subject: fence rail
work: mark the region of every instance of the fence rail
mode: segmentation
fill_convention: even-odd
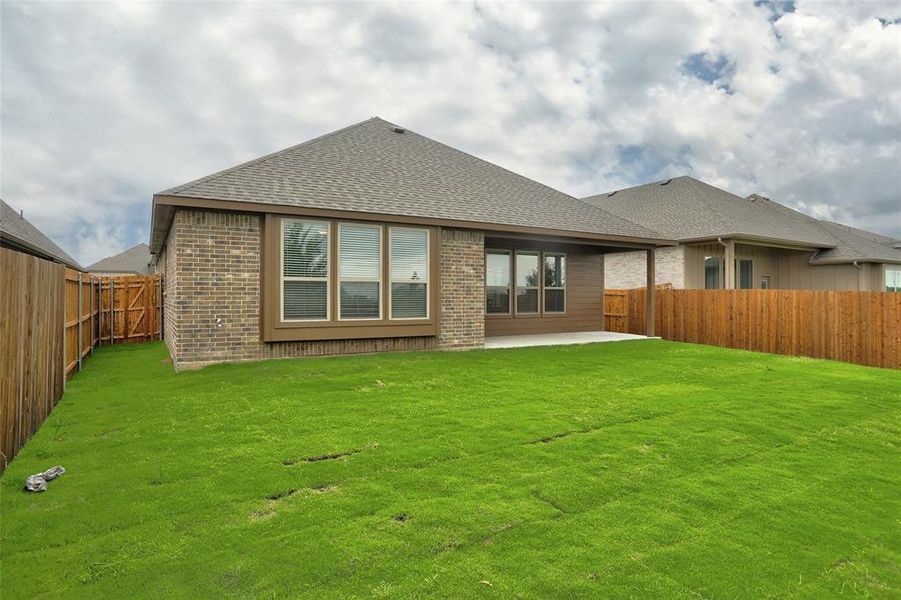
[[[162,282],[159,275],[139,276],[95,276],[68,269],[61,265],[8,249],[0,249],[0,270],[3,288],[0,298],[0,444],[0,472],[35,432],[62,396],[66,383],[98,345],[140,342],[162,338]]]
[[[656,334],[664,339],[781,354],[830,359],[880,367],[901,368],[901,294],[886,292],[821,291],[807,290],[679,290],[659,287],[656,292],[655,317]],[[605,290],[605,328],[610,331],[642,334],[645,330],[645,288],[628,290]]]

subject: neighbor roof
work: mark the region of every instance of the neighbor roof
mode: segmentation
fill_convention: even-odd
[[[149,265],[151,258],[150,250],[148,245],[143,242],[137,245],[113,256],[104,258],[87,267],[87,271],[95,273],[120,273],[151,274],[152,270]]]
[[[811,261],[812,264],[824,264],[842,262],[882,262],[901,263],[901,251],[893,246],[896,240],[870,232],[833,222],[821,221],[820,225],[839,241],[835,248],[820,251]]]
[[[0,236],[3,246],[8,246],[45,259],[61,263],[78,270],[84,270],[75,260],[7,203],[0,198]]]
[[[203,199],[272,205],[274,213],[281,206],[356,212],[482,224],[491,224],[572,232],[586,237],[629,238],[641,243],[666,244],[659,233],[596,207],[590,207],[576,198],[376,117],[309,141],[156,194],[151,250],[158,253],[170,224],[172,199]]]
[[[758,195],[754,195],[744,198],[687,176],[675,178],[588,197],[584,201],[658,231],[664,236],[683,241],[723,238],[751,238],[818,248],[831,248],[838,242],[823,229],[817,220]]]

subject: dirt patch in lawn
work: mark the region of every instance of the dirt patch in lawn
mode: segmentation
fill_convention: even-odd
[[[286,459],[282,461],[282,465],[290,466],[302,463],[311,463],[331,460],[335,460],[361,453],[368,450],[373,449],[378,447],[377,442],[363,447],[340,452],[290,459]]]
[[[260,521],[268,519],[274,516],[283,502],[295,496],[304,495],[310,496],[331,493],[337,490],[337,486],[329,484],[306,488],[293,488],[280,492],[272,494],[266,497],[266,504],[261,508],[250,513],[250,519],[253,521]]]

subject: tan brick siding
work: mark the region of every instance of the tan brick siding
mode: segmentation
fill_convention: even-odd
[[[482,347],[484,343],[485,320],[484,273],[484,236],[483,232],[442,228],[440,261],[441,267],[441,316],[439,330],[439,347],[446,349],[468,349]]]
[[[646,286],[646,251],[637,252],[612,253],[604,255],[604,278],[605,286],[610,289],[626,289]],[[656,285],[667,283],[671,284],[674,288],[680,289],[684,287],[685,273],[684,248],[680,246],[659,248],[656,252],[655,271]]]
[[[457,349],[482,347],[484,339],[483,237],[480,233],[456,230],[443,230],[441,245],[441,311],[439,336],[265,343],[260,338],[260,270],[262,217],[256,214],[180,209],[175,214],[167,243],[165,262],[166,280],[171,282],[166,300],[166,336],[177,369],[194,368],[214,363],[279,358],[442,348]]]

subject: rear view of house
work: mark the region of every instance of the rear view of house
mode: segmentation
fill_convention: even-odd
[[[897,289],[901,280],[901,253],[894,240],[838,224],[819,221],[759,195],[743,198],[690,177],[680,177],[585,198],[588,203],[660,232],[663,236],[679,240],[678,246],[661,249],[657,254],[656,283],[669,283],[677,288],[700,289],[736,288],[741,289],[799,289],[876,291]],[[631,288],[645,285],[644,273],[636,268],[644,260],[637,253],[610,255],[605,267],[608,288]]]
[[[642,250],[645,269],[652,264],[655,248],[673,244],[656,232],[519,175],[376,117],[299,145],[154,195],[151,252],[157,256],[157,268],[165,273],[165,337],[177,369],[223,361],[391,350],[479,348],[487,336],[558,332],[597,331],[602,329],[603,258],[606,253]]]

